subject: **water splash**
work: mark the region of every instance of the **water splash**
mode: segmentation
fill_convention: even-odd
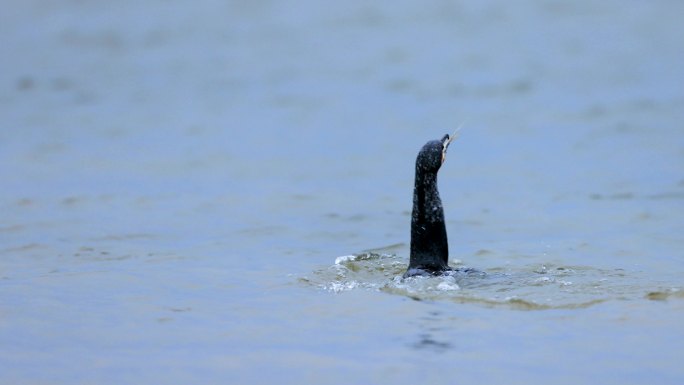
[[[518,267],[492,268],[485,272],[466,268],[455,260],[452,266],[455,270],[440,276],[426,276],[402,277],[408,265],[405,260],[389,253],[365,252],[361,253],[336,257],[333,265],[314,271],[312,278],[300,278],[302,282],[333,293],[341,293],[353,290],[372,290],[403,296],[422,301],[448,301],[456,303],[471,303],[491,307],[503,307],[522,310],[568,309],[584,308],[608,301],[617,300],[658,299],[681,298],[680,288],[660,288],[656,282],[647,288],[643,285],[648,279],[637,272],[628,272],[622,269],[602,269],[584,266],[567,266],[552,264],[539,264]]]

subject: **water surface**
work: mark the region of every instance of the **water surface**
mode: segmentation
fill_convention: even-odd
[[[26,2],[8,5],[0,16],[0,42],[6,55],[0,64],[0,346],[0,382],[13,384],[138,383],[528,383],[682,384],[684,229],[684,53],[681,46],[683,7],[678,3],[572,2],[347,2],[336,4],[313,2],[173,2]],[[466,122],[439,175],[453,267],[473,267],[486,274],[406,280],[400,278],[407,264],[414,160],[420,146],[453,130],[460,122]]]

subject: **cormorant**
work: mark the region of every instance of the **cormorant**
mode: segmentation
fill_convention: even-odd
[[[404,277],[419,275],[438,275],[451,270],[448,264],[448,244],[443,209],[437,186],[437,174],[445,159],[447,149],[454,137],[447,134],[440,140],[433,140],[426,143],[419,152],[416,160],[415,173],[415,181],[411,222],[410,262]]]

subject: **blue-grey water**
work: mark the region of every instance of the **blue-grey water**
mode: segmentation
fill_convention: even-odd
[[[427,1],[326,2],[306,1],[59,1],[6,2],[0,19],[0,384],[185,384],[270,383],[291,384],[420,383],[681,384],[684,380],[684,57],[684,4],[676,1]],[[453,267],[470,266],[487,274],[401,280],[409,258],[409,228],[415,155],[424,143],[464,125],[439,175]]]

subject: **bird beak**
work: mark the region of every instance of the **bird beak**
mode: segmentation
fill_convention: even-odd
[[[459,125],[451,136],[447,134],[444,138],[443,140],[442,163],[445,161],[447,149],[451,142],[458,137],[458,133],[460,130],[462,126],[462,125],[463,124]]]
[[[445,140],[444,138],[443,145],[443,146],[445,152],[451,142],[455,139],[455,136],[449,136],[448,134],[446,135],[445,136]]]

